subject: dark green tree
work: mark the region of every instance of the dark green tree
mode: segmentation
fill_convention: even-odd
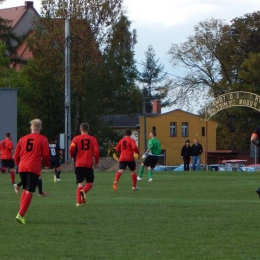
[[[167,79],[167,75],[164,71],[164,66],[159,64],[159,59],[157,59],[154,48],[150,44],[145,54],[145,60],[146,61],[142,62],[143,66],[143,71],[139,73],[139,77],[138,78],[143,87],[142,92],[144,101],[146,105],[146,112],[152,112],[152,108],[151,101],[157,99],[162,101],[162,107],[168,106],[171,104],[170,100],[167,96],[171,85],[171,80]]]
[[[5,43],[8,54],[12,54],[15,53],[15,49],[13,45],[12,41],[19,39],[19,38],[15,36],[15,35],[12,31],[12,29],[10,25],[10,21],[7,20],[0,17],[0,41]]]
[[[122,113],[135,113],[140,108],[140,92],[135,85],[136,69],[133,60],[135,37],[135,32],[130,30],[130,23],[127,17],[123,15],[122,1],[113,0],[107,1],[89,1],[85,7],[80,1],[56,1],[43,1],[43,17],[39,19],[34,37],[30,40],[30,47],[35,58],[27,64],[22,71],[23,75],[28,81],[26,85],[21,91],[21,98],[24,108],[27,113],[23,118],[30,118],[36,115],[43,119],[45,132],[49,137],[64,131],[64,51],[66,43],[64,39],[64,18],[70,18],[71,38],[70,36],[71,84],[72,128],[72,135],[77,135],[79,124],[85,121],[90,123],[92,133],[98,133],[105,128],[102,124],[102,116],[107,114]]]
[[[195,104],[199,107],[199,98],[207,99],[208,92],[214,96],[214,90],[218,96],[221,92],[219,89],[219,83],[222,78],[221,71],[226,71],[226,64],[222,61],[218,49],[220,45],[225,24],[222,20],[213,19],[209,19],[199,23],[194,28],[194,35],[190,35],[185,42],[178,44],[172,44],[168,53],[170,56],[171,63],[174,68],[181,68],[183,71],[183,76],[174,79],[173,84],[175,87],[175,93],[173,101],[181,106],[185,105],[189,110]],[[205,104],[201,104],[201,108],[203,108]]]
[[[248,66],[250,62],[249,60],[254,61],[252,54],[256,54],[260,52],[259,41],[260,43],[260,12],[256,12],[251,14],[247,14],[242,17],[237,18],[233,19],[229,25],[226,25],[223,29],[223,33],[221,43],[219,47],[219,52],[222,58],[223,62],[228,65],[225,71],[222,71],[222,77],[223,75],[222,84],[224,84],[227,80],[232,87],[232,88],[237,90],[245,88],[243,78],[240,77],[240,73],[245,69],[244,62],[246,61]],[[254,91],[259,93],[260,89],[253,87]],[[247,88],[249,83],[247,79]]]
[[[142,108],[142,99],[140,91],[135,84],[138,74],[134,59],[134,47],[136,43],[136,30],[130,31],[131,23],[127,17],[123,13],[117,23],[112,27],[108,43],[103,56],[104,58],[104,65],[106,76],[106,89],[108,90],[106,99],[108,108],[111,108],[105,113],[112,114],[133,114],[140,113]]]
[[[182,102],[186,101],[188,105],[192,106],[201,104],[202,109],[207,101],[202,102],[198,101],[204,94],[204,100],[208,100],[227,92],[239,90],[250,91],[257,93],[255,88],[242,78],[247,76],[241,72],[249,65],[244,62],[250,58],[250,52],[258,52],[257,42],[259,29],[259,13],[253,13],[241,18],[237,18],[231,21],[230,25],[225,24],[224,21],[212,19],[201,22],[194,28],[195,34],[189,37],[187,41],[179,45],[173,44],[169,52],[171,57],[171,61],[174,66],[180,66],[185,69],[186,73],[182,78],[178,78],[173,84],[179,88],[180,95],[177,95],[177,101]],[[219,122],[217,146],[218,149],[243,149],[249,149],[249,142],[247,137],[255,127],[257,122],[257,112],[251,109],[229,108],[217,114],[213,119]],[[245,124],[248,128],[250,133],[245,132]],[[242,137],[241,141],[237,142],[238,135]],[[225,138],[228,134],[229,138]]]
[[[221,70],[222,79],[220,81],[218,90],[233,91],[241,90],[255,93],[259,95],[260,91],[259,80],[260,70],[258,65],[260,49],[259,47],[260,39],[260,12],[256,12],[251,14],[247,14],[242,17],[233,19],[230,24],[224,27],[221,42],[218,48],[218,52],[225,67],[225,70]],[[249,137],[254,128],[256,128],[260,123],[259,116],[259,112],[252,109],[242,108],[232,108],[225,111],[225,115],[231,120],[224,121],[223,113],[216,116],[216,119],[220,121],[222,126],[218,131],[219,136],[223,136],[229,131],[231,134],[227,142],[219,138],[219,147],[223,149],[227,147],[235,146],[236,149],[244,150],[249,149]],[[242,142],[236,142],[237,136],[241,137]],[[244,130],[248,128],[248,132]]]
[[[6,54],[8,55],[9,59],[9,64],[13,63],[14,64],[20,63],[24,63],[24,62],[21,58],[17,56],[16,49],[18,44],[22,41],[22,37],[18,37],[13,31],[13,29],[11,26],[11,21],[4,19],[1,16],[0,18],[0,41],[4,43],[6,48]]]
[[[0,41],[0,88],[5,88],[10,87],[12,86],[12,82],[16,75],[14,70],[10,68],[10,59],[8,55],[7,54],[7,50],[6,45],[5,43]]]

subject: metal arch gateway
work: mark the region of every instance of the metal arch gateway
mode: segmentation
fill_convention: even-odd
[[[219,96],[212,101],[206,104],[205,107],[205,120],[207,121],[216,114],[221,111],[228,108],[238,106],[244,107],[248,107],[256,110],[260,112],[260,96],[256,94],[249,92],[239,91],[235,91],[237,92],[230,92]]]

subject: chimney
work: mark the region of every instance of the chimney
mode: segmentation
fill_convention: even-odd
[[[25,8],[33,7],[34,3],[33,1],[25,1]]]
[[[156,114],[161,114],[161,101],[159,100],[154,100],[152,101],[153,107],[153,108],[152,112]]]

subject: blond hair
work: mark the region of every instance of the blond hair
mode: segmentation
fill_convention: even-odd
[[[37,119],[34,119],[30,121],[31,127],[30,127],[32,131],[34,131],[39,132],[42,128],[42,121],[40,119],[36,118]]]

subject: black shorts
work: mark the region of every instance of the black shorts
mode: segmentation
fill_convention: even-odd
[[[25,189],[30,192],[34,193],[38,184],[38,181],[40,176],[36,174],[29,172],[19,172],[22,183],[23,189]]]
[[[15,164],[13,159],[2,159],[2,167],[9,168],[11,169],[15,167]]]
[[[80,183],[84,182],[85,179],[87,183],[94,183],[94,170],[92,168],[80,167],[75,167],[76,183]]]
[[[144,161],[143,164],[146,166],[151,168],[152,169],[156,166],[159,159],[159,156],[148,155]]]
[[[56,168],[62,167],[61,166],[61,161],[59,157],[51,157],[50,160],[50,167],[51,169]]]
[[[136,168],[136,162],[134,161],[123,161],[119,162],[119,169],[120,169],[126,170],[127,166],[130,170],[130,171],[134,171]]]

